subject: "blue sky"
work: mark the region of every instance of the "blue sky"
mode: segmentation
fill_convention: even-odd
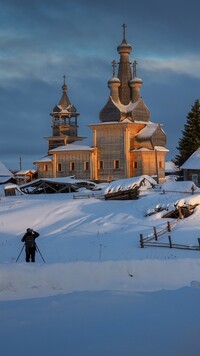
[[[89,137],[84,143],[92,145],[92,133],[87,124],[98,122],[100,111],[109,96],[107,82],[112,76],[111,62],[120,60],[116,49],[122,40],[122,24],[126,23],[127,27],[126,38],[133,48],[130,59],[138,61],[137,74],[144,80],[141,94],[151,113],[151,121],[162,123],[167,136],[167,146],[170,151],[166,159],[172,159],[177,153],[176,148],[186,121],[186,116],[194,102],[199,97],[200,71],[199,19],[200,5],[198,0],[185,1],[177,0],[160,1],[104,0],[0,0],[0,105],[1,109],[0,126],[0,159],[9,169],[19,169],[19,158],[22,157],[22,168],[32,168],[32,162],[47,154],[47,142],[43,137],[51,135],[51,118],[49,114],[60,99],[62,92],[63,75],[65,75],[68,88],[68,96],[79,112],[79,134]]]

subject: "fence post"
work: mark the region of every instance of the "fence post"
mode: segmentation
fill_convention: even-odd
[[[144,248],[143,236],[144,235],[140,234],[140,244],[141,248]]]
[[[168,232],[171,232],[171,226],[169,221],[168,220],[167,225]]]
[[[200,238],[197,238],[199,245],[199,250],[200,248]]]
[[[169,241],[169,247],[172,248],[172,242],[170,234],[168,237]]]
[[[153,227],[154,231],[154,237],[156,241],[158,240],[157,235],[156,227]]]

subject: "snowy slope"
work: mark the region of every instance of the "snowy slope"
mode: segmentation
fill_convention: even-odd
[[[0,271],[1,275],[0,288],[0,299],[3,300],[44,296],[80,291],[120,290],[125,291],[144,291],[181,288],[190,285],[193,280],[200,280],[200,270],[199,263],[200,251],[179,250],[162,248],[140,248],[139,239],[141,233],[145,236],[152,234],[154,225],[159,231],[167,226],[167,220],[162,218],[163,211],[145,218],[145,214],[149,209],[159,205],[168,205],[170,210],[178,200],[185,199],[189,201],[194,199],[197,195],[178,193],[168,193],[162,194],[159,190],[147,189],[139,200],[125,201],[106,201],[93,198],[87,199],[73,199],[73,194],[67,194],[7,197],[2,198],[0,202],[1,229],[0,236]],[[187,219],[179,220],[170,234],[174,243],[178,243],[190,245],[199,245],[197,239],[200,235],[200,207],[197,206],[194,214]],[[38,252],[35,265],[27,265],[24,261],[24,249],[18,263],[14,263],[23,245],[21,239],[28,226],[39,232],[40,236],[37,241],[39,249],[46,262],[44,265]],[[161,237],[161,241],[167,241],[168,233]]]
[[[200,251],[194,251],[147,247],[141,249],[139,243],[140,232],[145,236],[152,234],[154,225],[160,230],[166,226],[166,219],[161,219],[164,211],[145,217],[146,212],[158,206],[167,206],[172,210],[176,201],[198,201],[199,194],[182,193],[186,188],[179,185],[178,191],[162,193],[162,189],[156,190],[142,190],[141,199],[133,201],[106,201],[94,198],[74,199],[72,194],[2,197],[0,201],[0,314],[1,356],[33,356],[37,355],[48,356],[148,356],[199,356],[199,340],[200,318],[199,306],[200,290]],[[177,221],[171,233],[172,240],[177,243],[197,245],[197,239],[200,235],[200,207],[197,206],[193,215],[186,219]],[[37,252],[35,264],[24,263],[24,249],[17,263],[15,262],[23,245],[21,239],[28,226],[41,233],[36,243],[47,263],[43,263],[41,256]],[[167,241],[168,233],[160,237],[161,241]]]

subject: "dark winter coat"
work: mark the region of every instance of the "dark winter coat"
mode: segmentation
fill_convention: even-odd
[[[35,231],[32,230],[31,232],[26,232],[21,240],[22,242],[26,242],[25,243],[26,248],[35,248],[36,246],[35,240],[39,235],[39,233]]]

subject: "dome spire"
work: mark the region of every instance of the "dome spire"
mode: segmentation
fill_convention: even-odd
[[[112,62],[113,73],[113,77],[115,77],[116,66],[116,62],[114,59]]]
[[[123,31],[123,38],[122,42],[117,48],[118,53],[120,54],[120,58],[118,70],[118,77],[121,83],[121,85],[119,89],[119,97],[122,104],[127,105],[128,105],[131,99],[131,95],[130,91],[129,82],[132,78],[131,68],[130,65],[129,54],[131,53],[132,47],[131,45],[127,43],[126,38],[126,27],[128,27],[124,24],[122,25]]]
[[[66,78],[65,74],[63,77],[63,83],[62,90],[63,88],[63,93],[66,93],[67,91]]]
[[[136,60],[135,59],[132,65],[133,67],[133,78],[137,77],[137,64],[138,64]]]
[[[118,77],[116,77],[116,61],[114,60],[110,63],[112,63],[113,72],[113,76],[108,82],[108,86],[110,89],[110,95],[115,102],[119,102],[119,91],[118,89],[120,85],[120,81]]]
[[[133,74],[133,78],[134,79],[130,80],[129,84],[131,88],[132,98],[132,102],[136,102],[140,97],[140,91],[142,84],[142,79],[138,77],[137,76],[137,64],[138,64],[136,60],[134,60],[133,64],[132,62]]]
[[[127,28],[126,24],[124,24],[122,25],[123,29],[123,43],[125,41],[126,43],[126,26]]]

